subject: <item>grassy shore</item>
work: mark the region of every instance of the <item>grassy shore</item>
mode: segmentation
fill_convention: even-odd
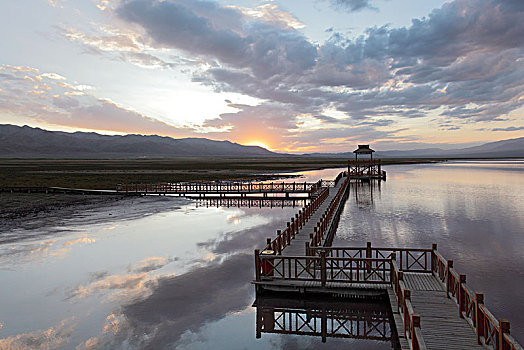
[[[269,158],[185,157],[184,158],[162,159],[90,160],[14,159],[0,159],[0,187],[23,186],[50,186],[95,189],[114,189],[117,183],[149,183],[191,181],[265,179],[272,178],[271,174],[347,166],[347,159],[331,158],[273,157]],[[441,161],[433,159],[392,159],[383,160],[383,164],[423,163]]]

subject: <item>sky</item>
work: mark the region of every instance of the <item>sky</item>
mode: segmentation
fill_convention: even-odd
[[[0,2],[0,124],[13,124],[65,131],[92,131],[105,134],[153,134],[175,137],[202,137],[264,147],[280,152],[344,152],[353,150],[356,144],[371,144],[378,150],[465,146],[524,136],[524,1],[520,0],[213,0],[18,0]]]

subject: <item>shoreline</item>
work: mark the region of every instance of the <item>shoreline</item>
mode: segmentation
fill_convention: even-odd
[[[113,190],[118,183],[138,184],[212,181],[268,181],[274,179],[278,175],[284,176],[289,173],[323,169],[347,167],[347,159],[317,158],[208,158],[202,157],[187,159],[111,160],[56,160],[0,159],[0,187],[49,187],[76,188],[98,190]],[[437,159],[396,159],[383,161],[383,165],[396,164],[408,164],[431,163],[442,161]]]

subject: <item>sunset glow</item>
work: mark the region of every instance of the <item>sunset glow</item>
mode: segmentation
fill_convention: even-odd
[[[522,43],[524,6],[520,1],[488,0],[428,0],[414,4],[412,0],[217,0],[201,1],[173,0],[40,0],[32,4],[32,12],[20,1],[4,1],[0,6],[0,13],[9,14],[2,20],[0,63],[0,122],[56,130],[102,132],[106,134],[154,134],[176,138],[199,137],[255,145],[288,152],[341,152],[358,143],[373,143],[379,150],[477,145],[486,142],[519,137],[524,134],[524,51]]]
[[[264,148],[270,150],[272,150],[272,148],[266,144],[262,142],[258,141],[254,141],[246,143],[245,144],[245,145],[250,146],[256,146]]]

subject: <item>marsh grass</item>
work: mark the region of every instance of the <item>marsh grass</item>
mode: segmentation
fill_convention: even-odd
[[[275,173],[293,172],[347,166],[347,159],[333,158],[285,157],[251,158],[204,157],[183,157],[185,158],[162,159],[79,160],[31,159],[0,159],[0,187],[27,186],[68,187],[74,188],[97,189],[114,189],[117,183],[151,183],[193,181],[269,179],[274,178]],[[428,162],[430,160],[414,159],[395,159],[393,160],[384,160],[383,164],[414,163]]]

